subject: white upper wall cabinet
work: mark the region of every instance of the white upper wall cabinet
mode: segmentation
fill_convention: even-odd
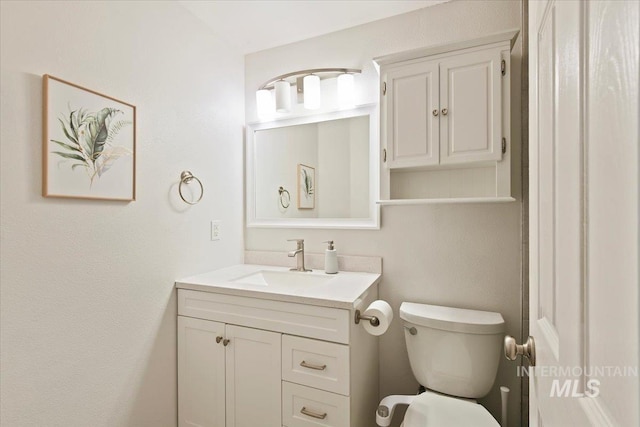
[[[413,200],[477,199],[481,201],[500,199],[511,200],[511,159],[508,151],[510,136],[510,51],[518,31],[511,31],[474,40],[399,53],[375,59],[380,66],[381,86],[381,126],[383,170],[381,174],[382,204],[389,204],[393,198],[407,203]]]
[[[501,89],[501,48],[493,48],[455,56],[440,63],[440,73],[441,139],[440,164],[446,164],[494,160],[501,160],[502,156],[501,142],[502,134],[501,126],[502,120]]]
[[[438,86],[439,72],[437,61],[427,61],[389,70],[384,79],[387,84],[388,125],[386,138],[388,142],[387,161],[390,167],[411,167],[429,165],[435,165],[439,163],[439,126],[437,114],[439,107],[439,90]]]

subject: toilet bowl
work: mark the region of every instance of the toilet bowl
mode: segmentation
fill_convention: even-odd
[[[404,302],[400,308],[400,317],[403,321],[408,355],[413,374],[426,391],[416,396],[387,396],[380,403],[376,417],[378,425],[382,427],[389,426],[397,405],[409,404],[402,427],[499,427],[498,423],[485,408],[474,400],[488,394],[495,381],[505,329],[504,320],[499,313]]]

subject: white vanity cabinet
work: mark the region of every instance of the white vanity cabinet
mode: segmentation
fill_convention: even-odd
[[[517,32],[511,32],[446,46],[437,46],[375,58],[380,67],[381,87],[381,129],[384,171],[381,175],[382,199],[409,199],[491,197],[509,197],[511,192],[510,183],[510,156],[511,128],[510,124],[511,48]]]
[[[180,426],[212,426],[216,427],[233,426],[280,426],[280,372],[281,334],[182,316],[178,316],[178,382]]]
[[[278,296],[242,291],[241,295],[217,292],[214,287],[207,291],[178,288],[178,407],[179,427],[318,427],[369,427],[375,424],[375,412],[378,402],[378,361],[377,340],[354,322],[355,309],[365,309],[377,296],[377,281],[360,296],[350,303],[300,298],[298,303]]]
[[[224,336],[224,324],[178,316],[177,327],[178,359],[178,401],[179,427],[225,426],[225,403],[226,388],[225,367],[225,350],[215,339],[220,336]]]

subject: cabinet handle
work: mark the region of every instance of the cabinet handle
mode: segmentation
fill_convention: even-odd
[[[223,345],[226,347],[230,342],[230,340],[228,339],[224,339],[223,341]]]
[[[299,411],[303,414],[317,419],[325,419],[327,415],[327,413],[322,413],[322,414],[306,409],[306,407],[304,407]]]
[[[442,113],[445,117],[448,113],[448,109],[446,108],[445,108],[443,110],[442,108]]]
[[[439,115],[439,111],[436,109],[435,108],[432,112],[433,116],[437,117]]]
[[[386,162],[387,160],[387,150],[385,149],[383,149],[383,162]]]
[[[216,343],[220,344],[219,343],[223,340],[223,337],[221,336],[217,336],[216,339]]]
[[[310,364],[303,360],[300,364],[300,366],[311,369],[315,370],[319,370],[321,371],[326,369],[326,365],[320,365]]]

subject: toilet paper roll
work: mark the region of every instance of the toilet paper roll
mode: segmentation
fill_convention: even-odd
[[[369,305],[362,315],[364,315],[377,317],[380,322],[378,326],[374,326],[368,321],[364,321],[362,322],[365,329],[370,335],[379,336],[386,332],[393,319],[393,311],[390,305],[386,301],[380,300],[376,300]]]

